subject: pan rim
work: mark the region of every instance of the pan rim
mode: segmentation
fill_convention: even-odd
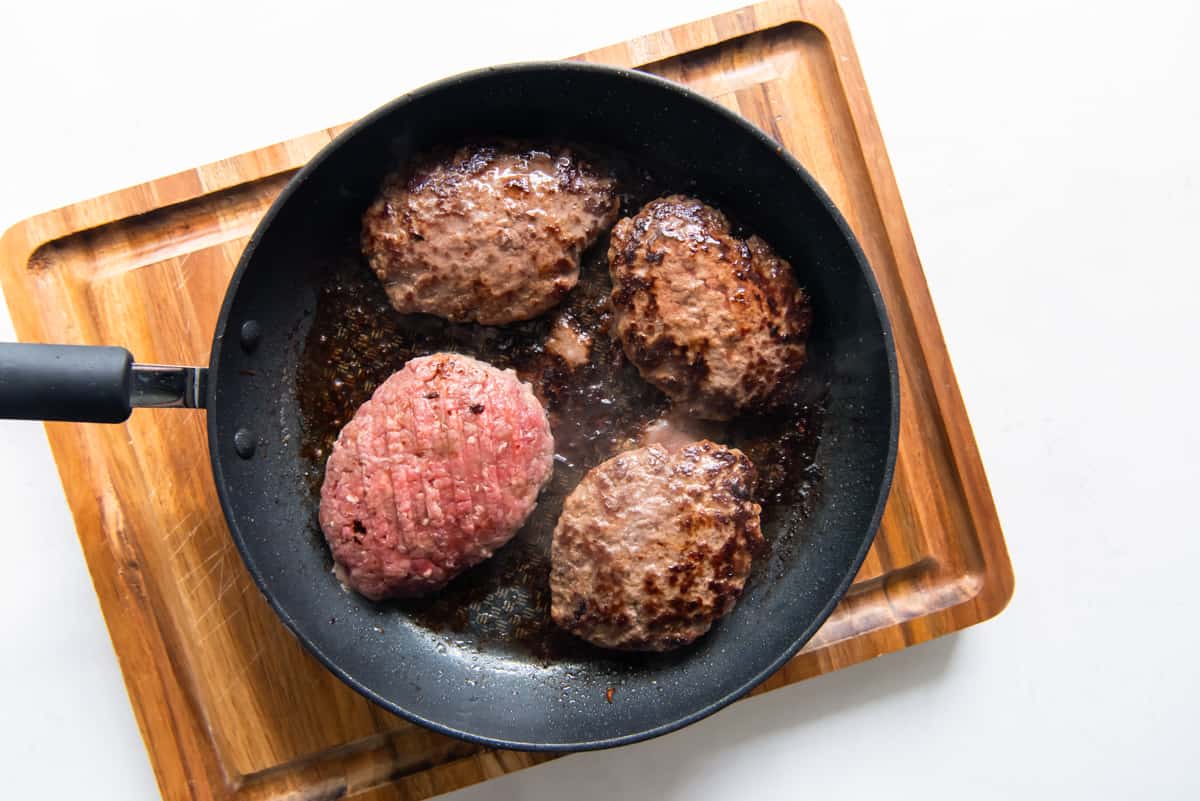
[[[213,337],[206,402],[206,425],[211,467],[218,497],[232,538],[242,560],[269,606],[301,645],[347,686],[385,709],[433,731],[487,747],[560,753],[604,749],[631,744],[673,732],[711,715],[746,695],[778,670],[814,636],[845,595],[875,539],[893,481],[898,447],[901,402],[897,359],[891,322],[876,277],[855,235],[838,208],[809,171],[785,148],[744,118],[688,87],[636,70],[597,64],[551,60],[514,62],[457,73],[401,95],[366,115],[335,137],[293,175],[257,225],[228,284]],[[217,440],[216,405],[218,368],[227,339],[233,300],[266,231],[289,200],[330,155],[377,121],[418,99],[456,85],[498,74],[549,71],[606,74],[676,93],[737,125],[740,129],[774,151],[783,166],[795,173],[815,196],[846,240],[867,286],[880,324],[887,366],[890,413],[887,448],[876,502],[857,553],[825,606],[788,648],[747,681],[702,707],[669,722],[619,736],[574,742],[521,741],[492,737],[424,718],[356,680],[302,631],[290,613],[279,602],[249,551],[231,511],[232,505],[220,459],[221,445]]]

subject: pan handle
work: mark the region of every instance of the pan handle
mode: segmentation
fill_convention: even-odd
[[[127,420],[133,407],[167,407],[204,408],[207,370],[197,367],[137,364],[127,350],[117,347],[0,343],[0,419],[118,423]]]

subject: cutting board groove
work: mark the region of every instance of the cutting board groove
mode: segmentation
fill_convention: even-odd
[[[162,793],[166,799],[421,799],[542,762],[548,755],[491,751],[436,735],[384,712],[340,684],[294,642],[254,588],[230,541],[206,464],[204,421],[200,414],[138,412],[123,426],[47,424],[47,431],[98,596]],[[872,265],[890,312],[901,371],[902,419],[895,480],[878,538],[848,595],[803,652],[754,692],[761,692],[964,628],[999,613],[1012,593],[1013,579],[998,520],[844,17],[832,0],[775,0],[584,54],[578,60],[637,67],[691,86],[752,121],[806,165],[842,210]],[[340,126],[30,218],[0,238],[0,280],[22,340],[127,345],[141,361],[204,364],[226,283],[254,226],[293,173],[345,126]]]

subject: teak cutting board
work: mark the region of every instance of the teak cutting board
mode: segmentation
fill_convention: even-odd
[[[333,678],[292,639],[255,590],[227,534],[207,464],[202,413],[138,411],[122,426],[48,424],[47,431],[101,605],[162,793],[166,799],[330,799],[346,795],[374,799],[422,799],[550,759],[546,755],[489,751],[427,732],[378,709]],[[750,119],[801,159],[835,200],[858,236],[884,293],[894,328],[902,379],[902,425],[895,481],[879,535],[849,595],[803,652],[760,687],[759,693],[964,628],[999,613],[1012,593],[1013,577],[992,500],[844,17],[832,0],[776,0],[585,54],[579,60],[640,68],[689,85]],[[19,336],[28,341],[126,345],[143,362],[204,364],[224,289],[248,235],[290,175],[341,130],[340,126],[34,217],[10,229],[0,241],[0,277]]]

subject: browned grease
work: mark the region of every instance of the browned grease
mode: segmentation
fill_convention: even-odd
[[[429,598],[393,602],[422,625],[452,634],[469,645],[516,648],[542,659],[586,656],[597,650],[554,627],[549,614],[550,541],[564,499],[588,470],[631,444],[646,425],[668,411],[669,399],[641,378],[609,334],[607,234],[583,255],[580,283],[558,308],[535,320],[500,327],[451,323],[434,317],[398,314],[390,307],[380,284],[360,257],[349,257],[333,267],[321,291],[296,375],[302,422],[301,446],[315,508],[327,456],[341,428],[382,382],[412,358],[445,350],[467,354],[502,368],[512,368],[531,386],[548,411],[556,445],[556,468],[530,519],[509,545]],[[759,476],[757,498],[763,507],[763,527],[776,557],[785,557],[804,519],[808,517],[821,474],[814,461],[822,412],[820,404],[797,399],[766,415],[740,417],[723,426],[723,443],[742,449],[755,463]],[[589,362],[574,369],[544,347],[552,325],[564,322],[591,339]],[[623,217],[661,193],[653,181],[639,176],[622,183],[637,189],[621,197]],[[752,580],[771,580],[759,566],[768,560],[759,558]]]

